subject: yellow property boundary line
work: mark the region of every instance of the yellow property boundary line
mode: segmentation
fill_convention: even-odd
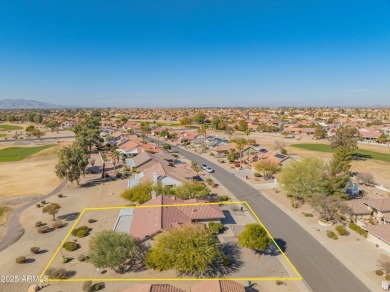
[[[233,202],[200,203],[182,204],[158,205],[125,206],[88,208],[85,207],[61,243],[41,274],[40,277],[40,281],[43,282],[44,276],[47,270],[75,227],[82,217],[85,211],[105,210],[133,208],[145,208],[179,206],[188,206],[211,205],[223,205],[244,204],[250,210],[254,217],[260,224],[263,227],[270,238],[287,262],[297,276],[298,277],[278,277],[266,278],[262,277],[256,278],[257,277],[243,278],[95,278],[59,279],[47,279],[46,282],[71,282],[94,281],[144,281],[194,281],[217,280],[228,280],[237,281],[256,280],[261,281],[280,280],[285,281],[298,280],[302,280],[302,276],[300,274],[282,250],[276,242],[268,230],[261,221],[250,206],[246,201],[237,201]]]

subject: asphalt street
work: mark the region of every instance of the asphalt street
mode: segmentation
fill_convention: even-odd
[[[285,253],[296,268],[312,291],[352,291],[356,292],[365,291],[371,291],[363,283],[319,242],[303,228],[257,190],[231,173],[217,165],[193,153],[177,147],[172,147],[172,150],[176,151],[191,161],[195,161],[199,164],[206,164],[215,170],[214,177],[222,184],[239,200],[247,201],[260,219],[275,239],[279,242],[285,242]]]

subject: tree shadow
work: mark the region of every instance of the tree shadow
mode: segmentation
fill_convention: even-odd
[[[76,271],[70,270],[71,271],[67,271],[66,277],[69,278],[73,277],[78,273]]]
[[[25,263],[32,263],[36,261],[35,259],[31,258],[26,258],[24,262]]]
[[[278,238],[274,238],[275,241],[278,246],[278,247],[272,242],[270,245],[264,252],[265,255],[276,256],[280,255],[282,250],[283,254],[286,250],[287,246],[286,242],[282,239]]]
[[[352,155],[352,159],[355,160],[362,160],[371,159],[372,157],[372,155],[359,153],[355,153]]]
[[[141,272],[147,269],[146,264],[145,266],[144,260],[149,249],[148,245],[144,243],[138,243],[136,249],[136,256],[128,262],[126,263],[127,267],[124,272]]]
[[[80,214],[79,212],[75,212],[71,213],[63,215],[56,217],[59,219],[68,221],[72,221],[78,218]]]
[[[46,249],[44,250],[40,250],[35,254],[43,254],[48,252],[48,250]]]
[[[259,292],[260,290],[255,288],[252,286],[250,287],[245,287],[245,292]]]
[[[80,185],[81,188],[87,188],[97,186],[103,184],[105,184],[103,183],[109,181],[109,179],[107,178],[101,179],[103,178],[98,177],[100,178],[93,179],[81,184]]]

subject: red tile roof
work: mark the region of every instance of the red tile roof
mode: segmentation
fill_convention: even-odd
[[[143,239],[148,236],[152,236],[157,233],[163,230],[168,230],[179,223],[190,223],[194,220],[209,219],[211,220],[224,218],[224,214],[218,205],[207,205],[185,206],[168,206],[174,204],[183,204],[204,203],[204,201],[195,199],[187,200],[182,200],[173,196],[161,195],[143,204],[143,206],[150,206],[157,205],[160,207],[138,208],[134,211],[133,220],[129,232],[129,234],[139,239]]]
[[[191,292],[245,292],[245,288],[242,284],[229,280],[211,280],[207,281],[202,281],[198,283],[193,285],[191,288]]]

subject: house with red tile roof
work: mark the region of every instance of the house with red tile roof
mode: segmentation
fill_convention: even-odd
[[[185,292],[185,290],[180,289],[168,284],[137,284],[121,291],[122,292]]]
[[[224,214],[218,205],[202,204],[207,201],[196,199],[183,200],[173,196],[158,195],[142,205],[143,206],[150,206],[150,208],[136,208],[134,211],[133,217],[129,231],[129,234],[140,240],[148,239],[163,231],[168,231],[174,228],[179,228],[183,225],[190,224],[192,225],[197,223],[215,221],[219,221],[225,217]],[[182,204],[193,204],[197,204],[186,206]],[[180,206],[176,206],[176,204],[181,204]]]
[[[221,280],[213,281],[215,280],[211,280],[207,281],[202,281],[191,286],[191,292],[245,292],[245,286],[241,284],[234,281],[228,280]]]

